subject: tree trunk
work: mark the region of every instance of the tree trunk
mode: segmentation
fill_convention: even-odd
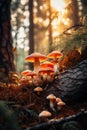
[[[85,99],[86,101],[87,97],[87,60],[85,60],[81,62],[77,65],[66,71],[58,76],[59,77],[52,82],[54,83],[50,83],[47,87],[45,91],[47,92],[44,92],[48,94],[47,95],[51,93],[52,93],[58,97],[59,97],[64,101],[68,103],[68,102],[77,101],[83,100]]]
[[[29,46],[30,50],[29,48],[29,54],[33,53],[34,51],[34,29],[33,16],[33,0],[29,0],[29,12],[30,14],[29,19],[30,23],[29,30]],[[29,64],[29,67],[32,71],[33,69],[33,65],[31,64]]]
[[[5,72],[6,75],[7,73],[8,75],[9,71],[13,71],[15,70],[14,63],[14,58],[12,50],[12,42],[11,27],[11,22],[10,24],[11,19],[10,16],[11,16],[10,12],[10,8],[11,0],[1,0],[0,3],[0,70]]]
[[[48,4],[49,8],[49,54],[52,50],[53,52],[52,45],[53,41],[52,36],[52,24],[51,26],[52,22],[51,13],[52,15],[51,6],[51,0],[48,1],[49,6]]]

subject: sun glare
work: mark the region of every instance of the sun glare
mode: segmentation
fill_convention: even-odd
[[[56,10],[61,12],[66,6],[68,4],[63,0],[51,0],[51,4],[53,8],[54,7]]]

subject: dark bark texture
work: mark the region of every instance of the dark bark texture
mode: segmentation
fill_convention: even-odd
[[[79,101],[81,104],[84,99],[86,103],[87,97],[87,60],[83,60],[83,61],[79,63],[75,66],[70,69],[67,70],[59,75],[55,77],[55,80],[44,88],[45,93],[44,96],[45,94],[44,100],[46,96],[47,95],[51,93],[52,93],[58,97],[59,97],[64,101],[65,101],[67,105],[70,103]],[[85,109],[81,109],[81,111],[79,113],[65,117],[61,118],[57,120],[49,121],[50,122],[41,123],[35,126],[33,126],[27,129],[28,130],[87,130],[87,111]]]
[[[70,69],[66,70],[65,72],[60,74],[57,79],[55,79],[53,83],[51,83],[47,86],[46,91],[47,95],[51,93],[52,93],[58,97],[59,97],[64,101],[68,103],[68,102],[77,101],[83,100],[85,99],[86,101],[87,97],[87,60],[85,60],[79,63],[79,64],[75,66]]]
[[[15,67],[14,66],[14,58],[12,48],[12,42],[11,27],[11,19],[10,8],[11,0],[0,0],[0,69],[3,70],[7,75],[9,72],[10,71],[14,71]]]
[[[26,129],[29,130],[87,130],[87,122],[86,124],[87,120],[87,111],[83,111],[85,112],[80,112],[75,115],[70,116],[68,117],[62,118],[58,120],[51,121],[37,125],[38,126],[31,126],[33,127]]]

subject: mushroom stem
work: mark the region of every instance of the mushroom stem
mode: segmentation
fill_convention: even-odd
[[[37,72],[38,72],[40,65],[39,58],[35,58],[34,67],[34,71]]]
[[[54,111],[55,111],[54,104],[53,100],[50,100],[50,108]]]
[[[57,73],[59,73],[58,66],[58,64],[56,62],[54,65],[54,71],[55,75]]]

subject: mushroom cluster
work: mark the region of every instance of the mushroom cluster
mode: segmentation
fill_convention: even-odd
[[[56,112],[56,109],[61,110],[59,109],[64,108],[62,107],[66,105],[65,102],[61,101],[63,100],[57,97],[53,94],[49,94],[46,98],[48,101],[49,99],[49,105],[52,111]],[[57,106],[57,108],[54,107]]]
[[[63,55],[63,54],[57,51],[53,51],[46,56],[37,52],[35,52],[27,56],[25,59],[26,62],[33,62],[33,66],[34,70],[33,71],[29,70],[25,70],[22,72],[21,73],[23,81],[24,81],[25,78],[25,80],[24,84],[27,80],[30,86],[34,86],[32,87],[31,87],[33,92],[34,91],[37,95],[38,96],[42,95],[41,94],[44,90],[44,88],[42,88],[44,82],[49,83],[47,82],[52,82],[55,77],[56,74],[59,74],[59,66],[58,64],[59,60]],[[46,98],[49,102],[49,106],[51,110],[51,111],[56,112],[56,111],[61,109],[62,107],[66,105],[61,99],[57,97],[53,94],[49,94]],[[48,118],[52,116],[52,115],[49,111],[45,110],[43,111],[38,115],[40,119],[40,121],[48,121]]]
[[[61,53],[57,51],[52,51],[52,52],[47,55],[47,56],[37,52],[35,52],[27,56],[25,59],[26,62],[32,62],[34,65],[33,64],[34,68],[33,66],[34,70],[33,71],[29,70],[26,70],[22,72],[21,73],[22,76],[28,77],[29,81],[28,82],[30,85],[32,81],[32,84],[37,86],[39,85],[40,87],[43,83],[44,82],[52,82],[54,78],[55,74],[59,73],[58,60],[59,59],[63,56],[62,53]]]
[[[48,101],[49,99],[49,106],[52,112],[57,112],[63,108],[66,104],[66,103],[62,101],[63,100],[57,97],[53,94],[49,94],[46,98]],[[40,122],[44,122],[49,121],[49,117],[53,116],[52,115],[52,113],[46,110],[43,110],[40,114],[39,112],[39,116]]]

